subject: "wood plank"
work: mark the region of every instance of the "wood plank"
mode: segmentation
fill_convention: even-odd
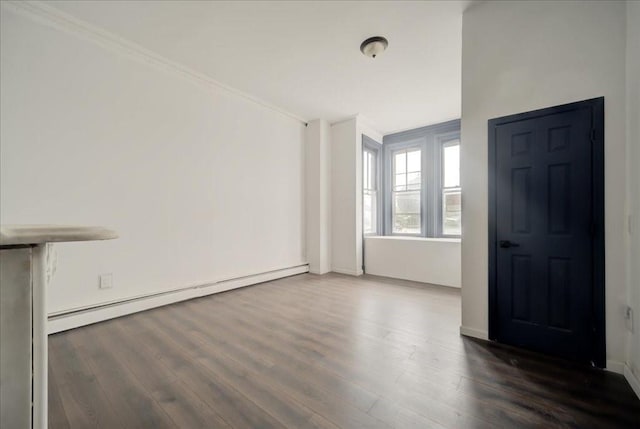
[[[594,427],[640,427],[640,402],[621,376],[522,350],[459,337],[460,299],[459,290],[367,276],[357,278],[335,274],[321,276],[305,274],[176,304],[50,336],[50,428],[104,427],[111,428],[147,427],[282,428],[349,429],[359,427],[399,428]]]
[[[63,408],[70,428],[85,428],[89,427],[102,428],[123,427],[125,423],[110,402],[98,382],[97,377],[86,362],[82,355],[82,351],[77,349],[70,340],[77,332],[70,332],[52,336],[49,340],[49,361],[55,383],[49,386],[49,395],[59,396],[63,406],[51,409],[49,420],[52,425],[65,419],[59,413]],[[57,392],[50,391],[57,388]]]
[[[209,427],[226,428],[230,427],[211,407],[196,395],[170,370],[165,366],[157,364],[156,357],[146,351],[145,346],[128,335],[122,324],[111,323],[103,333],[105,340],[110,343],[115,343],[119,345],[116,358],[125,365],[151,395],[164,411],[168,414],[178,427],[201,428]]]
[[[117,342],[107,342],[108,325],[115,322],[111,321],[100,325],[92,325],[73,333],[70,339],[77,349],[82,350],[88,364],[112,406],[119,416],[126,422],[127,426],[134,428],[177,428],[176,424],[162,409],[149,393],[140,383],[129,369],[119,361],[118,356],[120,349]]]
[[[179,340],[185,349],[206,351],[205,357],[195,357],[197,361],[210,368],[217,373],[248,372],[245,378],[260,381],[263,387],[272,386],[274,393],[280,391],[280,396],[287,398],[290,403],[296,407],[312,409],[316,414],[331,415],[329,420],[341,427],[358,427],[383,428],[388,427],[376,419],[336,399],[333,392],[328,392],[318,388],[306,379],[305,374],[292,372],[290,366],[283,370],[279,367],[263,367],[260,362],[251,359],[251,355],[235,352],[226,356],[215,345],[208,346],[206,341],[198,341],[199,335],[194,335],[194,331],[187,331],[188,335],[181,335]],[[274,402],[273,398],[255,398],[255,391],[251,396],[263,404],[270,412],[284,417],[289,420],[288,414],[294,411],[284,412],[281,408],[286,408],[286,404],[265,404],[265,400],[269,399]],[[171,328],[157,317],[154,321],[162,325],[169,333]],[[300,427],[300,422],[287,426],[290,427]],[[264,352],[263,348],[255,350],[259,353]],[[215,359],[206,357],[215,355]],[[242,386],[245,391],[249,386]],[[317,416],[314,421],[318,422]]]
[[[62,429],[66,429],[70,427],[64,406],[62,402],[62,398],[60,396],[60,388],[57,381],[57,375],[50,362],[49,361],[48,380],[49,389],[51,392],[48,396],[48,408],[50,410],[51,419],[49,419],[49,426]]]

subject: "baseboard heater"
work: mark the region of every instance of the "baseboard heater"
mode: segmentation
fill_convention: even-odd
[[[209,283],[197,285],[113,301],[48,314],[48,333],[51,334],[106,320],[178,302],[265,282],[308,272],[309,268],[308,263],[297,266],[273,270],[251,275],[225,279]]]

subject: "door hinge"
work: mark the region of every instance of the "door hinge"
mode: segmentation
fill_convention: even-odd
[[[591,129],[590,134],[591,143],[596,141],[596,129]]]

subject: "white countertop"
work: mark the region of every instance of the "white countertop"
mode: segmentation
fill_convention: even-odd
[[[0,246],[22,245],[29,244],[39,244],[51,242],[63,242],[82,241],[103,240],[114,239],[118,237],[117,232],[98,226],[54,225],[46,225],[0,225]]]

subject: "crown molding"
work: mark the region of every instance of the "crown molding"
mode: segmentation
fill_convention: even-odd
[[[107,49],[115,51],[174,74],[208,88],[219,89],[276,112],[305,124],[308,120],[216,80],[206,75],[167,58],[157,53],[77,18],[41,1],[27,0],[20,1],[16,0],[2,0],[1,7],[32,19],[40,23],[71,34]]]

